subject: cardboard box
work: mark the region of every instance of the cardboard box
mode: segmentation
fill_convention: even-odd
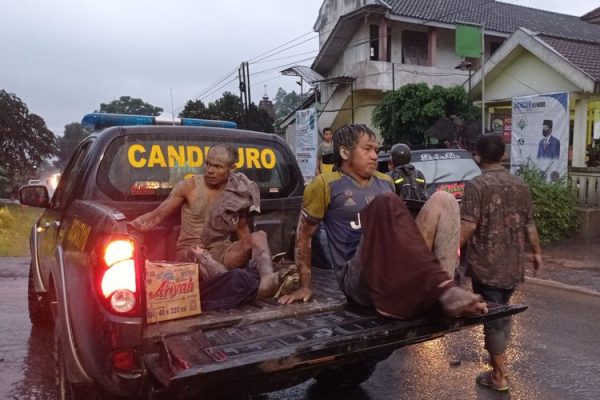
[[[175,319],[201,314],[198,267],[196,263],[188,263],[161,261],[152,261],[146,260],[146,288],[147,310],[147,322],[150,323]]]

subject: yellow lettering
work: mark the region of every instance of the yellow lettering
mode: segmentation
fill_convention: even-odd
[[[260,154],[257,148],[247,148],[246,151],[246,164],[247,168],[262,168],[259,162],[259,158]]]
[[[187,157],[188,167],[201,167],[203,163],[203,155],[200,147],[196,146],[187,146]]]
[[[240,147],[238,149],[238,161],[235,166],[235,168],[239,168],[243,167],[244,163],[244,148]]]
[[[130,165],[134,167],[135,168],[141,168],[145,166],[146,164],[146,159],[142,157],[138,159],[136,159],[136,157],[135,153],[145,153],[146,151],[144,147],[142,145],[138,144],[134,144],[129,147],[128,152],[128,158]]]
[[[267,169],[272,169],[275,167],[276,161],[276,157],[275,152],[271,149],[266,148],[261,152],[260,159],[262,166]]]
[[[180,145],[176,148],[170,145],[167,147],[168,157],[168,166],[172,168],[173,167],[177,166],[181,167],[185,165],[185,157],[184,146]]]
[[[75,246],[81,250],[83,250],[86,244],[89,234],[91,230],[91,226],[83,223],[78,220],[75,220],[72,225],[69,232],[68,238]]]
[[[157,145],[153,145],[151,148],[148,164],[148,167],[154,167],[156,164],[162,167],[166,167],[167,165],[163,154],[161,148]]]

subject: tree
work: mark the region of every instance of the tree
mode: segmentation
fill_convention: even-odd
[[[301,96],[294,91],[288,93],[280,87],[277,92],[275,96],[274,107],[276,115],[276,118],[282,118],[286,116],[298,108],[301,104]]]
[[[0,90],[0,166],[6,170],[9,176],[14,177],[19,172],[25,174],[30,173],[46,159],[54,155],[56,150],[54,134],[47,128],[44,120],[36,114],[30,114],[26,105],[15,94]]]
[[[211,119],[208,114],[208,110],[204,103],[200,100],[189,100],[185,105],[183,110],[179,114],[179,118],[188,118],[207,119]]]
[[[243,112],[240,97],[230,92],[227,91],[223,93],[222,97],[213,102],[209,103],[208,108],[208,114],[211,119],[231,121],[236,121],[238,125],[242,125],[241,123]]]
[[[459,86],[448,88],[437,86],[430,87],[425,83],[405,85],[395,91],[390,91],[386,93],[382,101],[375,109],[372,116],[374,125],[381,129],[381,134],[386,144],[390,145],[401,142],[416,145],[420,145],[425,143],[424,131],[434,124],[441,117],[455,115],[461,117],[467,117],[469,112],[466,93],[463,87]]]
[[[240,97],[230,92],[224,92],[222,97],[210,103],[206,107],[201,100],[189,100],[182,111],[179,115],[180,118],[194,118],[231,121],[236,122],[239,127],[246,129],[269,133],[274,133],[273,120],[266,111],[259,108],[253,103],[251,103],[245,119]]]
[[[244,127],[247,129],[267,133],[275,133],[274,122],[268,112],[258,107],[253,103],[251,103],[247,115],[247,123]]]
[[[64,135],[57,138],[57,154],[58,159],[54,162],[54,167],[62,171],[66,166],[79,143],[90,134],[80,123],[74,122],[65,126]]]
[[[115,113],[120,114],[143,115],[157,116],[163,112],[163,108],[154,106],[145,102],[139,98],[133,98],[129,96],[121,96],[118,100],[114,100],[109,103],[100,103],[100,110],[94,112]]]
[[[9,197],[10,191],[10,181],[9,179],[7,170],[1,167],[0,168],[0,197]]]

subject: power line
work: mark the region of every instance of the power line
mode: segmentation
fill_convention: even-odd
[[[204,96],[204,94],[211,90],[220,84],[232,75],[236,73],[237,71],[238,70],[234,69],[229,72],[226,75],[216,82],[212,84],[207,88],[194,97],[199,98]]]
[[[264,60],[277,54],[279,54],[288,50],[295,47],[314,39],[318,37],[320,35],[316,35],[316,36],[306,39],[291,46],[282,49],[267,56],[258,59],[250,63],[255,63]]]
[[[272,49],[262,53],[257,56],[256,56],[251,59],[247,61],[250,63],[255,62],[256,59],[264,56],[284,46],[302,38],[306,36],[314,33],[314,31],[310,31],[300,36],[290,40]]]
[[[208,97],[219,90],[229,85],[238,79],[237,75],[236,77],[235,75],[232,79],[220,86],[213,90],[209,93],[205,94],[200,100],[202,100]]]
[[[292,55],[284,57],[274,59],[270,60],[265,60],[252,63],[253,64],[258,64],[267,63],[271,62],[278,61],[295,57],[303,55],[311,54],[320,51],[318,50],[314,50],[306,52],[302,53],[299,53]]]
[[[274,70],[275,70],[288,66],[296,64],[302,62],[314,59],[314,57],[310,57],[301,60],[297,60],[292,62],[280,65],[275,67],[262,70],[252,73],[249,75],[253,76],[267,72]]]

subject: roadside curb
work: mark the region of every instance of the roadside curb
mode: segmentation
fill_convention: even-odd
[[[573,285],[566,284],[555,281],[529,277],[526,277],[525,280],[526,282],[538,285],[556,288],[575,292],[595,296],[600,297],[600,292],[595,290]]]

